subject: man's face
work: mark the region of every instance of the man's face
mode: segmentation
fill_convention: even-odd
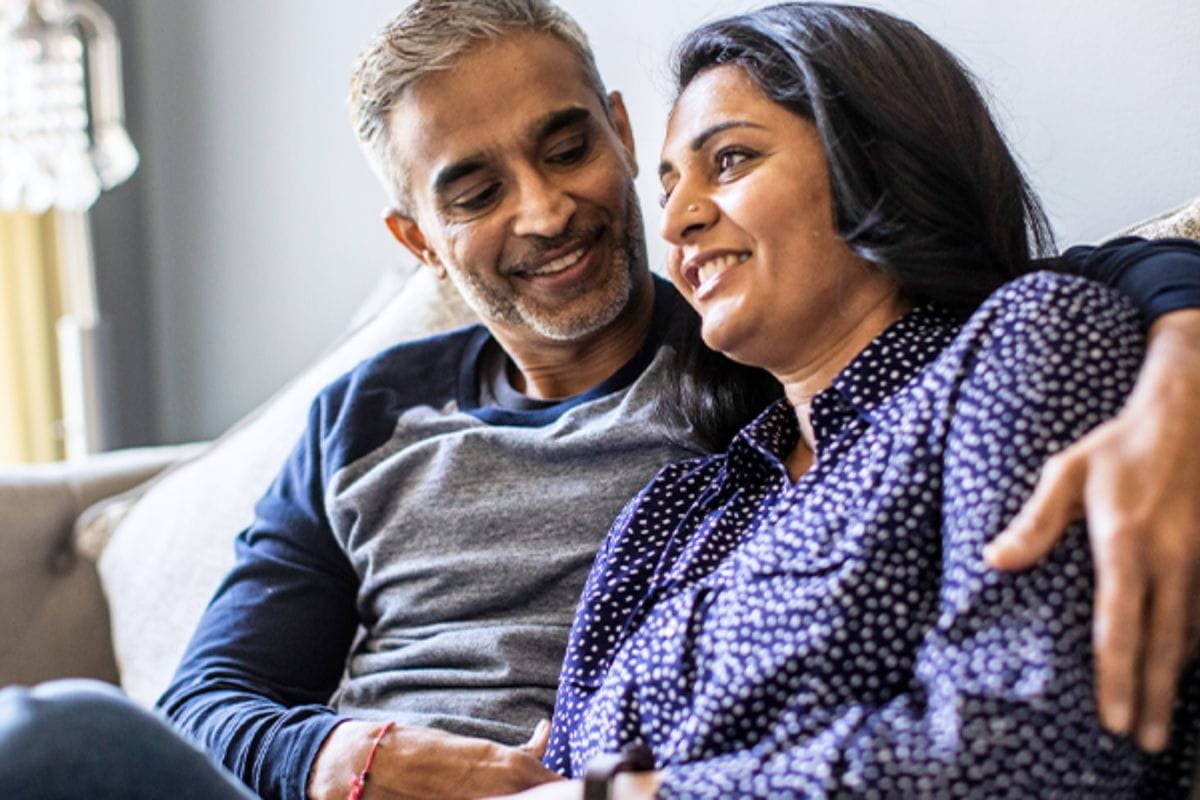
[[[427,265],[447,271],[469,304],[508,346],[547,342],[577,342],[601,332],[620,317],[647,279],[643,232],[633,181],[635,171],[632,138],[623,106],[615,95],[610,119],[572,51],[554,37],[523,32],[469,49],[448,71],[425,76],[404,91],[392,113],[392,146],[406,167],[410,217],[393,213],[388,226]]]

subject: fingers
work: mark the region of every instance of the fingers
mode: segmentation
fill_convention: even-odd
[[[1137,737],[1141,748],[1151,752],[1160,752],[1167,745],[1177,682],[1183,666],[1188,634],[1188,613],[1191,605],[1190,566],[1185,561],[1162,565],[1155,583],[1150,611],[1148,638],[1141,663],[1142,676]]]
[[[464,800],[471,798],[499,796],[513,794],[560,778],[522,747],[511,747],[490,742],[460,752],[442,775],[426,775],[426,784],[420,797],[438,797],[447,800]]]
[[[1082,512],[1082,499],[1087,472],[1087,459],[1077,454],[1081,445],[1077,445],[1047,460],[1032,495],[1006,529],[983,550],[987,564],[995,569],[1010,570],[1026,569],[1041,560],[1055,545],[1071,522],[1079,518]]]
[[[522,745],[519,749],[532,757],[540,760],[545,754],[549,742],[551,727],[548,720],[542,719],[537,725],[529,741]]]
[[[544,766],[540,761],[549,739],[550,725],[544,720],[539,724],[529,742],[517,748],[500,748],[508,751],[507,757],[502,757],[500,762],[506,764],[496,776],[500,786],[506,784],[506,791],[517,791],[559,780],[562,778]]]
[[[1114,529],[1099,522],[1091,528],[1093,556],[1096,573],[1096,589],[1093,639],[1095,647],[1096,687],[1098,707],[1103,725],[1114,733],[1123,734],[1131,732],[1136,714],[1137,682],[1147,590],[1146,574],[1134,546],[1137,537],[1127,529]]]
[[[1193,569],[1191,587],[1189,592],[1192,598],[1191,611],[1189,618],[1190,622],[1190,628],[1189,644],[1186,659],[1190,661],[1200,655],[1200,565],[1195,565]]]

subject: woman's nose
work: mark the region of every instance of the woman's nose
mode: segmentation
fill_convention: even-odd
[[[660,235],[669,244],[680,245],[686,242],[693,234],[710,226],[715,218],[716,207],[710,200],[695,193],[684,193],[677,188],[670,196],[664,208]]]

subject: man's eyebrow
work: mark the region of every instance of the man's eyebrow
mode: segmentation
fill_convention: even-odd
[[[433,184],[435,196],[439,196],[446,192],[455,182],[468,175],[484,168],[485,162],[483,156],[472,155],[448,165],[437,172]]]
[[[746,120],[734,119],[715,124],[703,130],[690,141],[690,149],[694,152],[700,151],[709,139],[722,132],[733,128],[744,127],[763,129],[763,125]],[[674,165],[665,160],[659,164],[658,173],[660,178],[674,170]]]
[[[552,112],[536,120],[531,127],[537,140],[546,138],[561,130],[589,121],[593,116],[586,107],[571,107]],[[435,194],[440,195],[449,189],[455,182],[476,171],[484,169],[486,165],[486,158],[482,153],[477,153],[465,157],[446,166],[438,171],[432,184]]]
[[[541,118],[532,126],[538,140],[543,139],[563,129],[588,122],[593,116],[587,108],[578,106],[558,110],[550,113]]]

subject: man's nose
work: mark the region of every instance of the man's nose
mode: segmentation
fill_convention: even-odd
[[[567,228],[569,221],[576,211],[577,205],[571,194],[555,182],[535,170],[530,170],[528,174],[521,176],[519,202],[513,234],[520,236],[554,237],[560,234]]]

